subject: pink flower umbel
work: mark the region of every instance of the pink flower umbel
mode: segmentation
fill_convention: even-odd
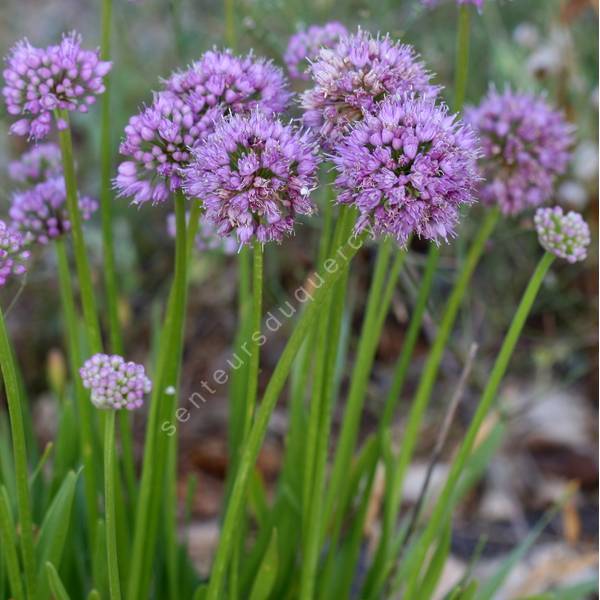
[[[21,233],[8,227],[4,221],[0,220],[0,287],[5,285],[11,276],[15,275],[18,276],[23,275],[26,271],[26,263],[29,257],[29,253],[26,248],[25,241]]]
[[[144,396],[152,390],[152,383],[145,373],[144,366],[131,362],[126,362],[124,358],[118,355],[108,355],[100,353],[89,358],[80,370],[80,374],[84,387],[91,391],[91,401],[99,409],[118,410],[124,408],[131,410],[142,407]]]
[[[322,25],[312,25],[308,29],[300,31],[290,37],[284,58],[290,76],[295,79],[309,80],[309,64],[316,59],[321,48],[334,48],[342,37],[348,34],[347,30],[341,23],[333,21]]]
[[[434,100],[409,96],[393,96],[384,101],[373,114],[365,111],[363,118],[338,145],[332,159],[338,172],[335,184],[341,191],[338,202],[356,207],[360,213],[354,232],[358,233],[369,228],[375,236],[391,235],[401,245],[405,245],[410,235],[414,234],[436,242],[453,234],[461,205],[473,203],[478,178],[476,160],[478,156],[478,146],[476,137],[470,128],[462,124],[443,106],[436,106]]]
[[[5,82],[3,93],[9,114],[23,117],[12,125],[10,131],[17,135],[25,135],[37,140],[47,137],[52,125],[52,112],[56,109],[84,112],[95,102],[96,96],[104,91],[104,78],[112,66],[110,62],[100,60],[98,50],[86,50],[81,47],[81,36],[73,32],[64,35],[60,43],[46,48],[36,48],[26,39],[19,42],[12,48],[6,60],[6,67],[3,73]]]
[[[62,166],[60,149],[55,143],[40,143],[27,152],[23,153],[19,159],[8,164],[8,171],[9,177],[16,182],[30,184],[35,184],[40,183],[52,177],[62,176]]]
[[[372,112],[380,102],[390,95],[405,93],[412,93],[434,98],[440,89],[430,83],[431,76],[411,46],[392,41],[391,37],[374,37],[369,33],[359,29],[358,33],[342,38],[334,49],[322,48],[309,69],[315,87],[304,92],[301,98],[305,124],[319,132],[330,148],[346,131],[349,124],[361,120],[366,112]]]
[[[50,241],[70,231],[71,227],[66,202],[66,195],[63,177],[55,177],[24,190],[13,194],[9,211],[13,224],[24,236],[27,242],[46,244]],[[89,220],[97,208],[97,202],[91,198],[83,196],[79,201],[79,209],[84,220]]]
[[[489,205],[497,204],[505,215],[515,215],[529,208],[536,207],[549,200],[553,192],[556,178],[565,172],[570,156],[570,148],[573,142],[573,128],[566,120],[562,113],[551,108],[543,97],[527,93],[518,93],[507,89],[503,94],[492,89],[478,107],[467,108],[465,118],[479,134],[483,153],[480,163],[484,181],[481,188],[481,200]]]
[[[556,206],[552,208],[541,208],[536,211],[535,218],[535,224],[540,243],[545,250],[571,263],[585,260],[587,253],[587,247],[590,243],[590,228],[579,213],[571,211],[565,215],[561,207]]]
[[[235,232],[241,244],[249,244],[255,239],[261,242],[279,241],[293,232],[296,216],[312,214],[315,208],[310,198],[311,191],[316,187],[318,159],[315,142],[308,132],[300,132],[257,110],[248,116],[236,115],[218,124],[216,130],[195,150],[192,163],[185,171],[184,189],[189,196],[202,199],[206,212],[205,218],[214,223],[220,235],[227,236]]]
[[[229,51],[212,50],[205,53],[185,70],[173,74],[163,82],[166,89],[175,94],[191,107],[196,118],[200,117],[213,107],[221,106],[221,114],[232,113],[244,113],[259,107],[264,113],[280,113],[285,110],[290,98],[283,71],[264,58],[257,58],[250,54],[244,57],[235,56]]]

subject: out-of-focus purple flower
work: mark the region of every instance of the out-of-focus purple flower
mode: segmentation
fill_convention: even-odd
[[[341,23],[333,21],[322,25],[312,25],[306,30],[300,31],[290,37],[284,57],[291,78],[306,80],[310,79],[307,68],[310,62],[317,58],[319,51],[321,47],[330,48],[334,48],[342,37],[348,34],[347,30]]]
[[[9,214],[12,220],[12,226],[18,229],[23,235],[27,243],[47,244],[50,240],[58,237],[70,231],[71,226],[66,205],[66,195],[63,177],[55,177],[24,190],[13,193]],[[82,218],[88,220],[97,208],[97,202],[89,197],[80,197],[79,204]]]
[[[197,233],[195,237],[195,246],[200,252],[213,251],[217,251],[227,255],[231,255],[235,253],[238,247],[236,240],[233,236],[222,236],[218,235],[214,224],[200,217]],[[176,234],[176,219],[174,213],[170,213],[167,217],[167,232],[170,237],[174,238]],[[189,223],[190,214],[186,212],[186,223]]]
[[[386,96],[403,93],[414,93],[427,97],[435,97],[440,89],[430,83],[431,76],[411,46],[392,41],[388,34],[384,37],[374,37],[369,33],[359,29],[358,33],[342,38],[334,49],[322,48],[309,70],[315,86],[302,94],[301,103],[304,110],[304,121],[307,126],[319,131],[330,148],[345,132],[349,124],[361,119],[366,112],[371,112]]]
[[[552,194],[556,177],[565,172],[570,155],[570,147],[573,142],[573,127],[567,123],[563,114],[551,108],[544,98],[527,93],[517,93],[508,89],[501,94],[492,88],[479,106],[467,108],[465,118],[480,135],[483,154],[480,164],[485,181],[481,189],[481,199],[488,204],[497,204],[504,214],[514,215],[528,208],[538,206],[548,200]]]
[[[126,362],[124,358],[118,355],[108,355],[99,353],[88,359],[80,370],[80,374],[84,387],[91,391],[91,401],[99,409],[112,409],[116,410],[124,408],[131,410],[142,407],[144,396],[152,390],[152,383],[145,373],[144,366],[131,362]]]
[[[10,162],[8,168],[9,177],[15,182],[31,184],[39,183],[49,178],[62,175],[61,151],[55,143],[42,143],[35,146],[30,150],[22,154],[19,160]]]
[[[149,201],[156,203],[165,202],[171,193],[181,187],[180,169],[188,165],[191,155],[191,150],[204,135],[212,129],[214,120],[221,116],[219,109],[214,107],[205,113],[202,118],[196,118],[188,104],[171,92],[161,92],[156,94],[152,104],[130,119],[125,129],[125,137],[120,146],[120,153],[130,159],[120,163],[114,183],[119,195],[132,198],[133,204],[142,204]]]
[[[336,153],[332,158],[338,172],[335,184],[341,191],[337,202],[355,206],[360,212],[355,229],[356,234],[369,228],[374,236],[391,235],[401,245],[405,245],[410,235],[414,234],[436,242],[453,234],[461,205],[473,203],[478,180],[476,161],[479,154],[477,138],[470,128],[462,124],[443,106],[436,106],[434,99],[409,96],[393,96],[382,102],[374,114],[365,112],[364,117],[336,147]]]
[[[17,135],[26,135],[37,140],[44,138],[50,132],[52,120],[52,111],[59,109],[74,111],[87,112],[89,106],[95,102],[95,96],[105,91],[104,78],[111,67],[111,62],[101,61],[98,50],[86,50],[81,47],[81,36],[74,32],[64,35],[60,43],[46,48],[33,47],[27,39],[19,41],[11,50],[6,59],[6,67],[3,73],[5,82],[3,93],[9,114],[23,116],[12,125],[10,131]],[[59,128],[65,123],[58,123]]]
[[[564,215],[561,207],[556,206],[552,208],[539,208],[536,212],[534,220],[540,243],[545,250],[571,263],[585,260],[587,253],[587,247],[590,243],[590,228],[579,213],[571,211]]]
[[[23,275],[26,271],[26,263],[29,257],[29,253],[26,248],[25,241],[21,233],[8,227],[4,221],[0,220],[0,287],[5,285],[12,275]]]
[[[244,57],[235,56],[229,51],[221,51],[214,50],[204,53],[200,59],[189,66],[186,70],[174,73],[163,82],[166,89],[175,94],[190,106],[195,116],[202,116],[209,109],[221,106],[221,113],[237,113],[248,112],[258,107],[265,113],[280,113],[285,110],[290,97],[283,72],[266,59],[257,58],[250,54]]]
[[[296,215],[311,214],[315,208],[309,195],[318,182],[316,176],[318,161],[315,141],[308,132],[300,132],[274,118],[256,110],[248,115],[235,115],[219,123],[214,133],[194,151],[194,158],[189,168],[185,170],[185,189],[189,196],[202,199],[208,221],[216,225],[218,234],[226,237],[235,232],[239,241],[245,245],[255,239],[261,242],[280,241],[293,232]]]

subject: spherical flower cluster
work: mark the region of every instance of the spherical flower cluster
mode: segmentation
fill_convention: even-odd
[[[360,214],[355,227],[356,234],[368,228],[374,236],[389,235],[395,238],[400,245],[405,245],[411,233],[436,242],[451,235],[458,220],[460,206],[474,201],[474,194],[478,181],[476,162],[478,155],[478,146],[476,137],[470,128],[461,124],[445,107],[436,106],[434,100],[409,96],[393,96],[383,102],[374,114],[365,113],[364,117],[339,144],[332,159],[338,172],[335,184],[341,191],[337,201],[357,207]]]
[[[12,48],[6,60],[7,66],[3,73],[5,81],[3,92],[9,115],[25,115],[13,124],[10,132],[19,135],[27,135],[34,139],[43,139],[51,130],[52,112],[57,109],[86,112],[89,106],[95,102],[95,96],[105,91],[104,78],[112,66],[110,62],[100,60],[98,50],[88,50],[81,48],[81,36],[73,32],[63,36],[61,43],[43,49],[32,46],[26,38],[19,42]]]
[[[375,38],[369,33],[359,29],[357,33],[343,38],[334,49],[322,48],[316,59],[310,66],[310,73],[315,86],[302,94],[301,103],[304,110],[304,121],[306,125],[319,131],[330,147],[344,134],[349,124],[361,119],[366,111],[372,111],[388,95],[413,92],[428,97],[435,97],[440,89],[429,82],[431,77],[411,46],[393,42],[388,36]]]
[[[571,263],[585,260],[587,253],[587,247],[590,243],[590,231],[589,227],[580,214],[572,211],[564,215],[561,207],[556,206],[552,208],[541,208],[536,211],[535,218],[535,223],[540,243],[545,250]]]
[[[504,214],[514,215],[528,208],[538,206],[550,198],[556,177],[565,172],[570,155],[569,149],[573,141],[573,128],[566,121],[562,113],[552,109],[543,98],[527,93],[515,93],[508,89],[500,94],[493,88],[479,106],[466,110],[466,120],[479,132],[483,154],[481,167],[485,182],[482,186],[481,197],[484,202],[498,205]]]
[[[244,57],[235,56],[229,51],[221,52],[214,50],[206,52],[203,56],[184,71],[174,73],[163,82],[167,90],[175,94],[191,107],[195,116],[203,115],[209,109],[220,105],[222,113],[230,112],[234,113],[247,112],[258,107],[266,113],[280,113],[284,111],[290,98],[282,71],[266,59],[256,58],[251,54]]]
[[[134,204],[142,204],[149,201],[159,203],[168,200],[170,192],[180,188],[181,183],[180,169],[188,164],[191,155],[190,151],[205,134],[212,129],[214,120],[221,115],[217,108],[210,109],[200,120],[195,117],[191,108],[181,99],[171,92],[161,92],[156,94],[153,104],[131,118],[125,129],[125,137],[120,146],[120,153],[131,159],[120,163],[114,184],[121,196],[131,197]]]
[[[26,262],[29,257],[29,253],[26,249],[24,239],[20,232],[10,229],[4,221],[0,220],[0,287],[5,285],[12,275],[23,275],[26,271]]]
[[[9,215],[12,220],[12,226],[18,229],[24,236],[28,243],[32,242],[42,244],[46,244],[50,241],[71,230],[71,226],[66,205],[66,195],[63,177],[49,179],[25,190],[16,192],[13,195]],[[80,197],[79,204],[82,218],[87,221],[97,209],[97,202],[90,197]]]
[[[144,366],[131,362],[126,362],[123,357],[116,355],[96,354],[85,362],[80,370],[80,374],[84,387],[91,391],[91,401],[98,409],[120,409],[125,408],[132,410],[143,406],[143,397],[151,391],[152,383],[145,373]]]
[[[203,199],[206,218],[216,226],[219,235],[226,236],[235,232],[239,241],[246,244],[255,239],[260,242],[281,241],[284,236],[293,233],[295,216],[314,212],[314,206],[309,196],[317,181],[316,175],[318,162],[315,142],[310,134],[299,132],[272,117],[255,110],[249,116],[235,115],[221,122],[207,140],[194,151],[194,158],[189,168],[185,170],[185,191],[192,197]]]
[[[59,147],[53,143],[42,143],[35,146],[30,150],[21,155],[20,159],[9,163],[8,170],[9,176],[13,181],[21,183],[34,184],[42,182],[49,178],[62,175],[61,153]]]
[[[232,255],[236,252],[238,245],[234,237],[230,236],[222,236],[218,235],[214,224],[201,218],[198,225],[198,230],[195,237],[195,245],[198,251],[202,252],[209,251],[217,251],[227,255]],[[176,221],[174,213],[170,213],[167,217],[167,232],[170,237],[174,238],[176,234]],[[186,213],[186,222],[189,223],[189,213]]]
[[[321,47],[330,48],[334,48],[342,37],[346,36],[348,33],[345,27],[341,23],[333,21],[323,25],[312,25],[306,30],[301,31],[295,34],[290,37],[284,57],[285,62],[291,77],[297,79],[308,80],[309,76],[307,68],[312,61],[317,58],[319,51]]]

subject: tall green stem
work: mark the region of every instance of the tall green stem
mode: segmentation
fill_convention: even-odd
[[[494,228],[499,216],[498,208],[494,208],[489,211],[470,248],[447,303],[440,324],[436,333],[436,337],[425,364],[419,384],[411,408],[393,478],[390,483],[392,487],[391,498],[388,509],[390,513],[386,522],[393,526],[396,520],[406,470],[411,459],[423,419],[437,375],[446,344],[450,335],[463,298],[473,273],[483,251],[485,244]]]
[[[255,242],[253,248],[253,285],[252,316],[250,342],[250,359],[249,364],[245,415],[244,438],[250,429],[254,414],[257,395],[259,367],[260,359],[260,349],[259,338],[261,329],[262,311],[263,275],[263,247],[261,242]]]
[[[460,112],[464,104],[468,77],[469,57],[470,19],[471,7],[466,4],[462,4],[459,8],[456,54],[454,92],[454,111]]]
[[[81,217],[78,200],[78,195],[68,110],[57,109],[56,118],[64,123],[65,127],[59,130],[59,139],[62,156],[67,205],[68,209],[77,271],[80,289],[83,312],[91,353],[99,353],[102,348],[102,342],[100,328],[89,263],[86,250]]]
[[[272,412],[292,366],[294,358],[332,288],[336,281],[341,277],[349,263],[360,247],[364,238],[357,240],[350,240],[333,255],[326,274],[322,274],[323,282],[302,314],[291,336],[282,353],[264,394],[263,399],[256,413],[255,420],[244,445],[230,497],[221,533],[219,545],[213,565],[207,596],[207,600],[217,600],[221,598],[224,581],[234,540],[235,529],[237,525],[249,476],[254,465],[264,438]],[[337,267],[334,272],[333,265]]]
[[[10,421],[15,472],[17,499],[21,536],[21,548],[25,578],[27,596],[29,600],[36,600],[36,570],[33,537],[33,529],[26,445],[22,410],[21,405],[25,400],[21,396],[14,356],[7,330],[2,310],[0,310],[0,367],[3,377]]]
[[[113,195],[111,187],[112,153],[111,130],[111,96],[110,73],[104,79],[106,89],[101,99],[100,163],[101,171],[100,206],[102,233],[103,259],[104,259],[103,269],[109,328],[110,346],[114,353],[123,354],[123,343],[118,311],[118,290],[116,274],[113,236],[112,209]],[[102,0],[101,29],[101,58],[106,61],[110,60],[112,15],[112,0]]]
[[[235,0],[224,0],[225,26],[225,42],[230,49],[235,51],[236,47],[236,30],[235,7]]]
[[[79,434],[80,450],[84,467],[84,490],[85,494],[88,528],[92,544],[94,543],[96,526],[98,521],[97,496],[98,479],[96,475],[96,462],[94,452],[95,447],[92,414],[92,406],[89,401],[88,394],[83,387],[79,373],[79,369],[82,365],[82,360],[79,340],[78,321],[65,242],[62,237],[55,240],[61,301],[63,310],[64,324],[67,334],[67,342],[69,362],[72,380],[75,388],[80,430]]]
[[[476,438],[483,422],[497,396],[498,389],[509,363],[520,335],[545,276],[554,259],[553,255],[546,252],[540,260],[530,280],[508,330],[489,377],[480,402],[459,450],[454,460],[444,487],[428,520],[426,527],[410,560],[410,565],[407,565],[407,573],[413,573],[410,566],[419,565],[423,566],[427,550],[439,532],[439,528],[451,511],[454,504],[453,495],[465,465],[474,446]],[[411,575],[406,597],[414,599],[414,592],[418,583],[418,577]]]
[[[121,600],[119,573],[115,492],[116,479],[115,466],[115,411],[111,410],[105,420],[104,459],[105,505],[106,541],[108,576],[110,596],[111,600]]]
[[[178,192],[175,197],[176,232],[175,251],[175,272],[163,327],[147,426],[142,475],[137,510],[127,597],[131,600],[141,600],[148,597],[160,510],[160,500],[165,496],[159,491],[164,490],[166,480],[165,465],[167,461],[169,440],[175,435],[167,436],[168,427],[173,425],[174,411],[182,351],[187,292],[187,253],[185,207],[185,198]]]

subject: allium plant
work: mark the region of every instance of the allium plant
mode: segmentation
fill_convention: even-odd
[[[565,172],[570,155],[570,149],[573,143],[573,128],[566,120],[563,114],[550,106],[545,98],[528,93],[515,92],[508,88],[501,93],[492,88],[479,106],[467,108],[466,119],[479,133],[483,152],[481,167],[484,178],[481,188],[481,198],[486,203],[499,206],[504,214],[514,215],[528,208],[536,207],[549,200],[553,192],[556,178]]]
[[[104,91],[104,78],[111,68],[111,62],[99,60],[99,50],[88,50],[81,47],[82,38],[79,34],[74,32],[64,35],[60,43],[46,48],[35,47],[26,39],[19,41],[11,50],[6,60],[6,67],[3,73],[5,83],[3,93],[9,114],[23,117],[12,125],[10,131],[17,135],[26,135],[36,140],[44,138],[50,132],[52,123],[52,112],[56,110],[87,112],[88,108],[96,101],[96,96]],[[58,123],[59,129],[67,126],[62,119]]]
[[[61,155],[59,147],[53,143],[41,143],[36,145],[30,150],[22,154],[19,159],[9,163],[8,170],[9,177],[16,182],[27,184],[35,184],[40,183],[50,178],[62,175]]]
[[[343,38],[333,49],[323,47],[310,66],[309,70],[314,86],[301,95],[301,105],[304,110],[304,121],[306,125],[318,131],[330,148],[347,130],[349,125],[362,119],[365,113],[372,112],[378,104],[388,96],[406,93],[412,93],[429,98],[435,97],[440,89],[431,83],[431,76],[412,47],[392,40],[389,36],[374,36],[366,31],[359,29],[356,33]]]
[[[71,225],[66,205],[66,195],[64,182],[62,178],[53,177],[24,190],[18,191],[12,195],[9,215],[12,220],[12,226],[16,227],[25,237],[28,242],[44,244],[70,231]],[[83,220],[89,220],[98,207],[97,202],[90,197],[82,196],[78,204]]]
[[[585,260],[590,242],[590,228],[579,213],[571,211],[564,215],[561,207],[556,206],[552,208],[539,208],[535,215],[535,224],[540,244],[548,252],[571,263]]]
[[[293,125],[285,125],[278,120],[257,110],[246,116],[236,115],[222,121],[204,143],[195,149],[192,163],[185,171],[184,189],[190,197],[202,199],[206,212],[206,219],[215,225],[219,234],[225,236],[235,234],[241,243],[280,241],[293,232],[298,216],[313,214],[315,207],[310,196],[317,182],[318,157],[316,144],[311,134],[294,130]]]
[[[312,29],[292,40],[286,61],[301,76],[300,62],[307,58],[314,87],[303,95],[305,131],[281,115],[291,98],[281,71],[263,58],[212,51],[162,82],[151,103],[130,119],[120,150],[124,157],[113,185],[136,204],[174,202],[167,226],[175,239],[174,274],[157,340],[151,381],[143,366],[123,359],[116,280],[109,279],[110,344],[102,336],[82,224],[94,205],[78,193],[68,111],[85,109],[104,88],[110,61],[110,0],[102,0],[102,53],[83,50],[76,34],[45,50],[20,42],[7,58],[5,96],[10,114],[22,115],[12,131],[40,139],[57,119],[62,166],[55,145],[35,146],[9,167],[16,188],[8,224],[0,220],[0,285],[25,272],[26,238],[54,242],[71,385],[61,386],[56,455],[43,469],[49,448],[34,471],[28,461],[26,398],[1,309],[0,314],[0,366],[10,418],[10,436],[0,436],[0,454],[15,461],[0,489],[0,591],[18,600],[95,596],[134,600],[149,598],[297,597],[303,600],[336,597],[431,599],[449,547],[456,505],[485,463],[496,435],[485,428],[522,329],[555,256],[574,262],[585,258],[591,232],[578,214],[540,208],[534,220],[544,251],[509,325],[465,434],[457,438],[443,487],[422,518],[419,502],[400,528],[405,483],[439,373],[474,272],[501,212],[512,214],[549,198],[569,158],[572,128],[539,97],[511,92],[490,94],[465,125],[459,116],[467,88],[470,5],[459,8],[453,109],[437,101],[438,88],[412,47],[361,30],[347,37],[338,25]],[[193,247],[239,253],[238,327],[232,351],[242,362],[230,372],[215,371],[215,381],[230,377],[228,483],[218,546],[207,582],[199,579],[177,534],[180,521],[177,423],[187,420],[180,386],[190,261],[206,261],[209,253],[192,253]],[[320,235],[312,268],[293,296],[302,306],[284,305],[289,333],[259,400],[260,349],[274,315],[263,313],[264,245],[301,231],[298,221],[317,212],[313,198],[321,158],[328,158],[337,178],[328,188],[323,220],[311,221]],[[427,259],[377,429],[361,441],[360,428],[377,350],[412,237],[429,242]],[[402,392],[436,278],[441,241],[476,230],[448,265],[456,264],[447,298],[440,302],[435,334],[409,401]],[[346,303],[353,259],[370,233],[376,250],[351,366],[343,353],[345,321],[353,325],[357,316]],[[290,406],[283,464],[272,498],[255,467],[273,411],[285,393]],[[105,97],[102,115],[102,225],[106,268],[112,249],[110,108]],[[379,534],[370,553],[361,552],[380,464],[384,469]],[[150,393],[140,479],[135,468],[130,419]],[[398,447],[392,441],[391,429],[399,400],[406,400],[406,418]],[[507,572],[504,568],[476,592],[492,599]],[[448,596],[472,597],[476,582],[464,580]],[[234,46],[235,10],[226,2],[228,41]],[[468,209],[480,189],[489,205],[473,215]],[[333,413],[340,411],[340,432],[333,436]],[[473,220],[482,219],[461,231],[458,218]],[[77,266],[76,296],[71,261]],[[481,0],[458,0],[481,8]],[[311,252],[307,235],[302,252]]]
[[[9,227],[4,221],[0,220],[0,287],[5,285],[12,276],[21,276],[26,272],[29,255],[23,235]]]
[[[308,80],[310,79],[308,70],[310,63],[316,59],[321,48],[335,48],[340,39],[348,34],[348,32],[344,25],[336,21],[332,21],[323,25],[313,25],[304,30],[299,31],[290,37],[284,57],[284,61],[286,65],[291,78],[295,79]]]
[[[476,163],[479,150],[476,136],[443,106],[436,105],[434,100],[412,96],[392,96],[385,100],[371,113],[365,111],[363,119],[336,145],[336,153],[331,157],[338,174],[334,184],[339,188],[338,203],[356,206],[360,214],[355,227],[356,234],[368,228],[376,236],[391,235],[403,247],[412,234],[437,242],[453,235],[461,206],[471,204],[478,179]]]

